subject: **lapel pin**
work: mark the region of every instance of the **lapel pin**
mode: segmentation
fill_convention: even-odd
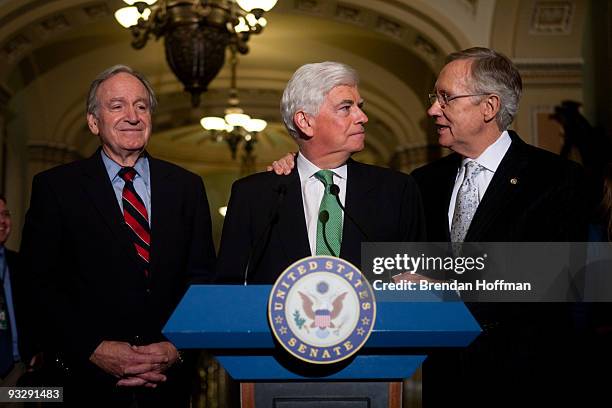
[[[510,179],[510,183],[513,185],[519,184],[518,183],[518,178],[514,177]]]

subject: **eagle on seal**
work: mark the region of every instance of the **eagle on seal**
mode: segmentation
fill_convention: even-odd
[[[333,320],[340,315],[343,307],[343,302],[347,294],[347,292],[342,293],[333,299],[331,309],[329,306],[329,302],[321,302],[316,297],[307,295],[300,291],[297,291],[302,299],[302,307],[307,317],[313,321],[310,326],[311,328],[318,327],[321,329],[325,329],[328,327],[335,328]],[[315,302],[321,305],[315,309]]]

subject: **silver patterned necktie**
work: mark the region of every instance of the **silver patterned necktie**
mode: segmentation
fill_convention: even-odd
[[[475,161],[468,161],[465,165],[465,173],[463,181],[458,191],[456,199],[454,212],[451,225],[451,242],[463,242],[466,236],[473,217],[479,205],[479,199],[478,188],[475,179],[485,168]]]

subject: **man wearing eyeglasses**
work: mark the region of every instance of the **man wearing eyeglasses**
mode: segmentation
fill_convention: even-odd
[[[434,91],[430,96],[431,105],[427,112],[434,120],[440,144],[455,153],[416,170],[412,174],[417,180],[424,196],[429,241],[581,241],[585,239],[585,227],[583,199],[576,193],[580,192],[581,171],[578,166],[553,154],[524,143],[516,133],[508,129],[517,113],[522,89],[522,82],[519,72],[508,58],[492,50],[484,48],[471,48],[450,55],[436,82]],[[459,190],[466,179],[466,173],[473,178],[477,193],[476,199],[477,211],[462,222],[468,226],[458,227],[455,213],[462,200]]]
[[[429,95],[431,106],[426,113],[434,119],[440,145],[453,150],[453,154],[413,171],[423,195],[428,241],[476,242],[584,241],[586,237],[586,211],[581,170],[579,166],[551,153],[527,144],[514,132],[508,129],[517,114],[522,88],[522,81],[516,66],[505,56],[487,48],[471,48],[450,55],[436,82],[433,93]],[[538,305],[481,303],[468,305],[483,328],[483,334],[461,354],[451,352],[434,355],[426,364],[424,375],[424,406],[442,406],[446,403],[495,406],[501,402],[525,402],[525,394],[531,394],[536,399],[550,402],[553,397],[566,396],[570,386],[568,372],[572,370],[577,344],[572,341],[572,319],[569,305],[555,304]],[[543,380],[554,382],[554,388],[545,387]]]

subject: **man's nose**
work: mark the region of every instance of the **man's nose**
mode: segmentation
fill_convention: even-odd
[[[442,110],[439,102],[436,100],[427,110],[427,114],[431,117],[435,117],[443,115],[442,114]]]
[[[130,123],[134,123],[138,122],[140,118],[139,117],[137,110],[132,106],[128,106],[126,112],[126,120],[130,122]]]
[[[357,107],[357,112],[356,123],[359,123],[364,124],[368,122],[368,117],[365,113],[361,108]]]

